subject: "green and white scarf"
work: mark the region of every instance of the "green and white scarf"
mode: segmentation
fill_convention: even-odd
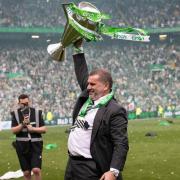
[[[111,91],[112,92],[103,97],[102,98],[98,104],[94,106],[93,107],[93,102],[90,97],[88,98],[82,107],[78,115],[78,116],[83,117],[86,115],[89,108],[90,106],[91,108],[89,109],[92,109],[99,108],[104,106],[113,98],[114,94],[114,93],[115,92]]]

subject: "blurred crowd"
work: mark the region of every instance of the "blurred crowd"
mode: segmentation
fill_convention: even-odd
[[[90,70],[97,67],[102,67],[107,69],[112,73],[114,80],[114,88],[116,91],[116,98],[121,103],[131,112],[138,108],[142,111],[156,111],[158,106],[165,109],[170,105],[178,108],[180,104],[180,46],[176,44],[140,44],[136,45],[129,43],[125,45],[120,43],[113,43],[110,41],[106,43],[87,43],[85,49],[88,65]],[[70,47],[65,61],[59,63],[51,60],[46,51],[46,47],[20,47],[0,47],[0,109],[1,119],[5,120],[9,119],[9,111],[16,107],[17,102],[17,98],[21,93],[25,93],[29,94],[33,105],[41,108],[45,113],[52,112],[54,117],[67,117],[71,116],[73,105],[75,100],[80,92],[74,73]],[[87,0],[92,3],[103,12],[110,14],[112,18],[104,23],[111,25],[121,27],[129,26],[143,28],[149,28],[176,27],[180,26],[180,0],[174,0],[118,0],[105,0]],[[29,1],[19,0],[14,1],[10,0],[0,0],[0,27],[34,27],[49,28],[64,27],[66,20],[64,12],[61,4],[70,2],[65,0],[33,0]],[[76,5],[81,1],[75,0],[73,1]]]
[[[63,15],[63,10],[61,5],[61,1],[57,0],[52,0],[48,1],[44,0],[33,0],[29,1],[19,0],[14,1],[8,0],[1,0],[0,3],[0,24],[1,26],[12,27],[53,27],[51,28],[62,26],[65,22],[65,18]]]
[[[154,45],[150,44],[126,45],[121,45],[111,42],[105,43],[86,43],[84,49],[89,69],[90,70],[97,68],[106,68],[111,72],[114,80],[115,98],[130,111],[135,110],[133,109],[139,107],[144,111],[154,111],[160,105],[165,108],[169,105],[172,104],[178,107],[180,104],[180,45],[175,45],[160,44]],[[76,81],[71,54],[72,54],[71,48],[68,48],[67,57],[63,62],[58,62],[51,60],[46,51],[46,48],[41,47],[37,48],[25,47],[24,48],[20,47],[10,48],[1,48],[0,61],[1,59],[0,70],[0,113],[3,120],[9,119],[9,112],[16,107],[17,102],[17,98],[21,93],[25,93],[29,94],[33,105],[42,109],[45,113],[52,112],[55,117],[66,117],[71,116],[74,103],[80,92],[80,89]]]
[[[118,6],[114,5],[116,6],[116,10],[115,14],[117,14],[118,15],[116,19],[122,19],[129,25],[134,27],[145,28],[152,28],[173,27],[180,26],[180,1],[178,0],[170,0],[172,1],[166,0],[128,0],[120,1],[116,0],[116,4],[118,4]]]
[[[120,27],[129,26],[144,28],[171,27],[180,26],[180,1],[178,0],[141,0],[114,0],[113,2],[110,0],[103,1],[105,0],[89,0],[88,2],[92,3],[98,8],[102,11],[111,15],[112,19],[107,21],[108,24]],[[29,1],[19,0],[14,1],[10,0],[0,0],[0,26],[15,27],[49,27],[51,28],[65,26],[66,20],[61,3],[67,3],[70,1],[56,0],[33,0]],[[81,1],[75,0],[73,2],[77,5]]]

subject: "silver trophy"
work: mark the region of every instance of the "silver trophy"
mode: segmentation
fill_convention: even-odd
[[[67,22],[60,42],[55,44],[50,44],[47,48],[47,50],[49,54],[53,60],[61,61],[64,60],[65,56],[65,48],[73,43],[79,39],[83,37],[83,38],[87,38],[88,37],[84,37],[83,33],[82,33],[78,31],[77,30],[75,26],[73,27],[71,22],[73,21],[73,24],[75,24],[79,26],[83,29],[83,28],[90,31],[95,33],[96,37],[97,36],[99,35],[94,32],[97,30],[98,22],[93,22],[86,18],[82,18],[84,17],[76,14],[77,13],[72,12],[70,8],[68,7],[71,3],[67,4],[62,4],[67,20]],[[81,2],[80,4],[79,2],[78,8],[83,10],[85,12],[91,13],[95,12],[96,13],[100,13],[100,11],[92,4],[88,2]]]

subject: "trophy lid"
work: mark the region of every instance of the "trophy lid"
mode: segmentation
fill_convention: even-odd
[[[100,11],[92,4],[88,2],[80,2],[78,6],[79,8],[89,12],[93,12],[100,13]]]

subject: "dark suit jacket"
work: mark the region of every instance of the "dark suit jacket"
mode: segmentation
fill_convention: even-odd
[[[94,120],[93,128],[92,132],[90,150],[91,154],[97,165],[102,173],[109,171],[110,167],[117,169],[122,171],[126,160],[127,153],[129,148],[128,144],[127,129],[127,125],[128,123],[126,110],[117,103],[115,99],[113,99],[104,107],[99,108]],[[73,125],[76,118],[82,106],[88,97],[87,87],[88,71],[86,61],[83,53],[73,56],[76,76],[79,84],[82,91],[75,105],[73,112]]]

